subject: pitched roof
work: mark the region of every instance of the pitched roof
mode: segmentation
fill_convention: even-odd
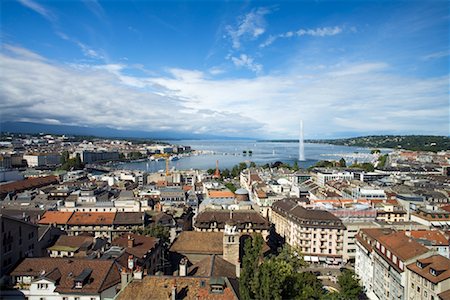
[[[55,183],[58,183],[58,178],[55,176],[45,176],[43,177],[28,178],[23,180],[22,180],[4,184],[0,185],[0,194],[4,194],[6,193],[22,191],[41,187]]]
[[[307,209],[297,203],[297,198],[286,198],[275,202],[272,207],[273,211],[278,213],[287,218],[297,223],[302,222],[307,222],[309,226],[331,226],[341,228],[345,228],[341,220],[337,217],[331,213],[325,210],[311,209]]]
[[[357,241],[363,245],[368,251],[372,251],[375,245],[376,240],[381,236],[391,234],[394,230],[390,228],[363,228],[361,229],[360,229],[356,237]]]
[[[429,249],[405,235],[404,232],[394,232],[394,233],[387,235],[380,236],[378,239],[379,242],[387,248],[390,252],[398,257],[402,261],[406,261],[429,251]]]
[[[433,246],[438,246],[443,245],[448,246],[449,244],[449,239],[445,237],[446,236],[442,233],[436,230],[416,230],[410,232],[411,236],[416,239],[429,241]]]
[[[131,254],[139,258],[143,258],[148,252],[155,248],[158,242],[158,238],[141,235],[135,234],[125,234],[113,240],[112,243],[113,246],[118,246],[123,247],[128,254]],[[128,247],[128,241],[129,237],[134,239],[134,247]]]
[[[207,254],[223,254],[223,232],[205,232],[187,231],[183,231],[175,240],[169,250],[173,252],[185,253],[189,253],[196,254],[194,253]]]
[[[144,222],[144,213],[140,212],[117,212],[115,216],[114,221],[113,223],[119,225],[123,224],[128,225],[142,225]]]
[[[231,282],[231,279],[223,278],[225,286],[223,293],[210,293],[210,278],[204,277],[185,277],[163,276],[146,276],[142,281],[134,281],[128,284],[124,290],[117,296],[117,300],[125,300],[130,299],[139,300],[156,299],[154,300],[167,299],[171,299],[172,287],[176,287],[177,296],[181,294],[185,297],[182,299],[205,299],[214,300],[225,299],[229,300],[238,299],[238,292]]]
[[[236,266],[220,257],[215,255],[210,255],[212,256],[207,257],[200,261],[189,267],[188,272],[189,276],[212,277],[225,277],[236,278]]]
[[[42,217],[38,224],[59,224],[57,225],[67,224],[69,220],[72,216],[74,212],[70,212],[50,211],[46,211]]]
[[[108,260],[99,260],[56,258],[25,258],[14,270],[11,274],[13,276],[19,276],[48,277],[52,280],[57,282],[55,291],[62,293],[70,293],[97,294],[119,283],[120,283],[120,273],[117,265],[114,261]],[[81,274],[85,269],[92,269],[89,280],[84,284],[82,288],[74,288],[74,281],[75,277]]]
[[[440,255],[434,255],[427,258],[416,260],[424,267],[420,268],[416,262],[407,265],[407,268],[424,278],[431,282],[435,284],[442,281],[450,278],[450,259]],[[431,272],[431,268],[437,272],[435,276]]]
[[[200,228],[210,228],[210,223],[217,222],[217,228],[223,229],[226,223],[231,221],[236,225],[239,230],[245,228],[248,223],[252,223],[252,228],[255,229],[268,230],[270,226],[268,221],[264,218],[257,211],[251,210],[239,210],[235,211],[223,210],[205,210],[198,214],[195,223],[195,227]]]
[[[54,245],[48,248],[49,250],[60,251],[76,251],[81,248],[84,247],[88,247],[88,246],[93,244],[94,240],[95,239],[91,236],[84,236],[82,235],[74,236],[60,235]]]
[[[439,294],[438,293],[439,299],[444,300],[450,300],[450,289],[448,290],[443,292]]]
[[[72,225],[113,225],[114,218],[116,213],[112,212],[74,212],[67,224]]]

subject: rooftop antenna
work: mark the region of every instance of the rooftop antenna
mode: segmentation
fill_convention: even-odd
[[[305,161],[304,144],[304,133],[303,124],[303,120],[300,120],[300,128],[299,145],[299,161]]]

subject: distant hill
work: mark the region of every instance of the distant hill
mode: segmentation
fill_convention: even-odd
[[[26,122],[5,122],[0,124],[0,132],[24,133],[35,134],[39,133],[67,135],[87,136],[91,136],[111,138],[138,138],[160,140],[194,139],[210,139],[233,140],[244,140],[248,138],[232,137],[227,137],[214,135],[189,133],[178,131],[157,131],[121,130],[104,127],[86,127],[80,126],[58,125],[43,124]]]
[[[378,136],[367,136],[351,138],[333,139],[323,139],[307,140],[311,143],[324,143],[336,145],[354,146],[372,148],[386,148],[401,149],[419,151],[431,151],[435,152],[445,150],[450,150],[450,138],[445,136],[436,136],[414,135],[382,135]]]

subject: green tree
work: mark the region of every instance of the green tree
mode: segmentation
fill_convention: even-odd
[[[339,161],[339,165],[340,167],[344,167],[345,169],[346,166],[346,162],[344,158],[341,158]]]
[[[373,154],[378,154],[382,152],[378,149],[372,149],[370,153]]]
[[[242,299],[256,299],[260,300],[269,299],[298,299],[302,300],[317,299],[321,299],[324,295],[322,284],[313,273],[301,271],[306,265],[300,252],[296,249],[285,245],[277,255],[262,260],[260,247],[261,243],[257,241],[257,248],[249,240],[244,247],[246,251],[243,260],[243,268],[241,272],[240,283],[240,290]]]
[[[231,173],[229,169],[223,169],[225,170],[221,170],[222,179],[223,178],[230,178],[231,174]]]
[[[242,299],[247,300],[255,298],[254,290],[254,286],[257,281],[255,280],[259,267],[260,261],[262,254],[262,246],[264,241],[261,235],[254,235],[250,240],[250,238],[245,241],[244,248],[244,255],[242,261],[242,268],[239,280],[240,292]]]
[[[256,168],[257,167],[256,163],[252,161],[252,163],[251,161],[249,166],[252,168]]]
[[[353,299],[359,299],[364,293],[363,287],[359,284],[359,281],[357,276],[353,271],[349,270],[345,270],[345,271],[341,273],[338,277],[338,282],[340,287],[339,298],[344,299],[352,300]]]
[[[146,227],[143,229],[141,228],[134,230],[134,233],[141,234],[147,236],[151,236],[157,238],[158,238],[164,243],[168,243],[170,239],[170,232],[168,228],[158,224],[156,225]]]
[[[379,156],[378,160],[378,164],[377,167],[382,168],[383,168],[387,165],[386,164],[388,158],[388,154],[383,155]]]
[[[237,189],[235,185],[233,183],[229,182],[227,183],[225,183],[225,185],[230,191],[234,193]]]
[[[213,175],[215,171],[216,170],[211,168],[207,170],[208,175]]]
[[[81,169],[85,166],[84,165],[82,161],[79,153],[76,153],[75,162],[75,169]]]
[[[62,165],[66,164],[69,159],[69,152],[67,151],[63,151],[61,155],[61,160],[60,158],[61,165]]]

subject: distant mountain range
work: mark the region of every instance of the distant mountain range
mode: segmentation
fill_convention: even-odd
[[[5,122],[0,124],[0,132],[22,133],[35,134],[40,133],[66,135],[89,136],[93,136],[111,138],[130,138],[162,140],[193,139],[210,139],[233,140],[247,140],[251,138],[216,136],[218,135],[200,134],[189,133],[178,131],[157,131],[121,130],[104,127],[87,127],[79,126],[59,125],[45,124],[26,122]]]

